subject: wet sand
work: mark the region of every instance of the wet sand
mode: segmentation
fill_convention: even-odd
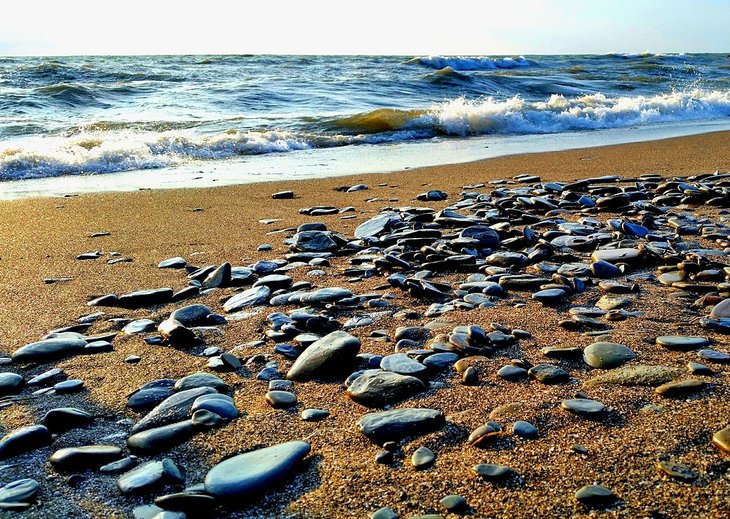
[[[342,383],[295,383],[299,405],[293,410],[272,410],[264,400],[267,383],[255,380],[256,368],[219,375],[229,384],[242,417],[219,429],[200,434],[165,454],[187,469],[187,484],[201,482],[209,466],[232,454],[285,441],[307,439],[313,452],[284,486],[268,493],[260,502],[224,511],[229,517],[364,517],[385,505],[403,516],[444,512],[438,501],[447,494],[462,494],[473,508],[473,517],[560,517],[589,514],[572,496],[581,486],[597,482],[612,489],[622,502],[607,514],[613,517],[723,517],[730,513],[729,458],[711,445],[709,438],[730,421],[729,365],[712,365],[717,375],[705,378],[712,389],[694,398],[665,400],[648,387],[583,387],[592,372],[582,361],[560,361],[576,382],[553,387],[533,382],[508,383],[494,375],[510,358],[521,357],[535,364],[546,361],[539,350],[546,346],[587,346],[592,340],[556,325],[568,312],[545,307],[525,296],[526,306],[515,308],[519,294],[492,308],[450,312],[437,319],[454,325],[498,323],[530,332],[533,338],[478,362],[482,385],[462,386],[456,373],[438,380],[443,384],[397,406],[440,408],[448,417],[445,429],[403,443],[399,461],[389,466],[374,462],[378,447],[357,431],[356,419],[371,411],[346,399]],[[428,206],[440,209],[459,199],[463,186],[528,174],[556,182],[613,174],[631,177],[652,173],[668,177],[730,170],[730,131],[676,139],[552,153],[515,156],[394,173],[201,189],[164,190],[19,200],[0,202],[0,348],[6,354],[96,310],[85,303],[99,295],[160,287],[183,288],[188,282],[183,272],[156,268],[160,260],[179,255],[196,265],[229,263],[240,265],[281,257],[290,250],[281,242],[292,232],[275,232],[318,220],[345,235],[386,206]],[[5,431],[38,422],[45,409],[71,405],[97,413],[97,427],[58,436],[51,446],[3,463],[22,461],[19,466],[0,469],[0,485],[21,477],[36,477],[42,485],[38,504],[25,513],[28,517],[53,517],[63,510],[75,517],[129,517],[134,505],[151,503],[154,496],[123,498],[114,485],[115,478],[88,471],[71,483],[45,463],[56,448],[93,442],[129,427],[117,421],[138,417],[125,407],[127,394],[154,378],[177,378],[205,369],[206,359],[172,348],[147,346],[139,336],[118,336],[112,353],[77,357],[56,363],[72,378],[84,379],[86,392],[24,399],[0,410],[0,423]],[[641,363],[682,367],[694,356],[665,350],[652,342],[657,335],[681,334],[711,336],[718,350],[730,350],[726,336],[705,332],[696,323],[702,312],[670,297],[671,290],[650,281],[640,281],[641,295],[629,310],[646,312],[645,316],[614,323],[612,339],[639,352]],[[265,307],[252,317],[223,326],[224,335],[208,342],[245,359],[257,354],[272,354],[273,343],[251,348],[241,345],[263,337],[265,316],[273,310]],[[491,418],[508,427],[516,419],[532,420],[540,432],[538,440],[526,441],[507,436],[484,450],[466,444],[468,433]],[[295,280],[310,280],[317,286],[346,286],[359,295],[377,290],[385,281],[379,276],[350,285],[340,269],[349,266],[346,258],[336,258],[323,277],[306,277],[307,268],[290,271]],[[605,422],[576,419],[559,408],[559,402],[582,391],[614,408]],[[207,304],[218,313],[231,288],[180,303],[144,310],[104,309],[110,317],[165,319],[173,309],[195,302]],[[425,322],[388,318],[350,332],[362,339],[362,353],[389,354],[394,344],[370,337],[370,332]],[[520,477],[502,486],[481,481],[470,469],[476,463],[499,463],[514,468]],[[695,483],[674,482],[656,471],[656,461],[667,460],[688,465],[701,474]],[[408,461],[411,451],[426,445],[438,455],[433,468],[416,472]],[[341,215],[312,217],[297,213],[299,209],[319,205],[355,208]],[[392,307],[423,311],[429,306],[392,289]],[[296,412],[306,408],[326,408],[332,416],[320,423],[302,422]],[[433,187],[450,194],[446,202],[418,202],[414,196]],[[573,297],[569,306],[594,303],[600,293],[595,289]],[[2,368],[32,376],[52,366],[23,369],[13,365]],[[108,265],[109,252],[118,252],[134,261]],[[99,260],[76,261],[76,255],[91,251],[104,252]],[[293,200],[272,200],[271,193],[293,189]],[[346,194],[336,188],[364,183],[369,189]],[[91,332],[108,332],[110,324],[100,320]],[[68,277],[72,280],[45,285],[44,278]],[[143,357],[137,365],[123,362],[131,354]],[[456,282],[465,276],[451,274],[439,280]],[[589,454],[575,454],[572,445],[583,445]],[[716,218],[719,208],[697,210]],[[256,252],[263,242],[273,245],[270,251]],[[276,355],[284,372],[291,363]],[[505,404],[517,404],[510,412],[499,409]],[[111,234],[92,239],[90,234],[104,231]],[[123,445],[126,436],[106,441]],[[647,403],[663,407],[646,413]]]

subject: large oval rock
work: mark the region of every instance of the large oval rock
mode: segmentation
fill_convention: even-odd
[[[0,439],[0,460],[50,444],[52,440],[49,430],[44,425],[34,425],[17,429],[7,434]]]
[[[372,441],[381,444],[387,441],[397,441],[407,436],[425,434],[439,429],[445,425],[445,417],[441,411],[423,408],[403,408],[364,415],[357,423],[360,431]]]
[[[64,337],[62,338],[54,338],[28,344],[15,351],[12,356],[13,361],[17,363],[40,363],[58,360],[68,356],[81,354],[86,346],[86,341],[79,338]]]
[[[367,407],[380,407],[400,401],[419,393],[425,389],[425,384],[418,378],[385,371],[380,372],[366,373],[355,379],[348,389],[347,394],[352,400]]]
[[[360,349],[360,340],[344,331],[335,331],[323,337],[312,344],[299,356],[287,373],[287,380],[305,381],[317,378],[329,378],[351,367]]]
[[[636,357],[638,355],[627,347],[620,344],[609,342],[597,342],[585,347],[583,354],[584,360],[589,366],[599,369],[610,369],[621,365]]]
[[[225,460],[214,466],[206,475],[204,483],[206,492],[218,498],[227,499],[239,499],[260,495],[264,492],[284,479],[292,469],[294,465],[308,455],[311,448],[308,443],[300,441],[292,441],[244,453]]]
[[[132,292],[119,296],[117,305],[123,308],[134,309],[164,304],[169,302],[173,294],[172,288],[160,288],[158,289],[151,289]]]
[[[186,441],[193,436],[194,432],[193,424],[191,420],[185,420],[178,422],[144,430],[133,435],[128,438],[127,443],[130,450],[147,453],[160,452],[171,448]]]
[[[173,311],[169,318],[178,322],[185,326],[197,326],[209,324],[208,317],[214,313],[208,306],[201,304],[192,304]]]

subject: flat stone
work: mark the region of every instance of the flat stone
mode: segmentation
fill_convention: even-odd
[[[370,515],[369,519],[399,519],[398,514],[389,507],[382,507],[374,512]]]
[[[569,375],[566,371],[559,367],[551,364],[540,364],[534,366],[528,370],[528,375],[545,384],[557,384],[569,381]]]
[[[482,478],[489,481],[502,481],[510,478],[515,475],[515,471],[511,468],[507,466],[496,464],[478,464],[473,467],[473,471]]]
[[[173,311],[169,318],[178,322],[187,327],[194,326],[198,326],[210,324],[209,320],[209,316],[215,313],[207,306],[202,304],[192,304]]]
[[[194,413],[200,410],[206,410],[214,413],[227,420],[231,420],[238,417],[239,413],[234,401],[230,396],[218,393],[210,393],[197,397],[191,406],[190,413]]]
[[[51,456],[49,461],[57,470],[66,471],[79,471],[93,468],[97,468],[120,458],[122,454],[122,449],[116,446],[108,445],[86,445],[88,446],[62,448],[58,450]]]
[[[608,369],[617,367],[636,357],[636,353],[627,347],[620,344],[609,342],[596,342],[586,347],[583,351],[583,357],[585,362],[590,366],[597,369]]]
[[[712,439],[712,443],[719,449],[727,454],[730,454],[730,424],[724,428],[718,431],[713,435]]]
[[[367,414],[357,422],[360,431],[372,441],[379,444],[389,441],[397,441],[408,436],[421,435],[440,429],[445,425],[445,418],[442,412],[437,410],[421,408],[403,408]]]
[[[403,223],[401,219],[396,213],[383,213],[368,220],[357,227],[354,233],[355,238],[362,239],[372,238],[382,233],[390,230]]]
[[[497,373],[498,376],[506,380],[520,380],[528,378],[528,370],[518,367],[510,365],[505,365],[498,370]]]
[[[160,496],[155,499],[155,505],[164,510],[183,513],[183,515],[192,517],[209,516],[211,511],[215,508],[217,504],[214,497],[200,492],[192,491],[184,491],[182,492]],[[157,519],[168,519],[168,516],[161,518],[157,515]]]
[[[587,485],[575,492],[575,497],[577,501],[590,508],[600,508],[608,506],[614,503],[618,499],[610,489],[600,485]]]
[[[179,269],[183,268],[187,265],[187,261],[181,257],[173,257],[161,261],[158,265],[158,268],[163,269],[167,268],[168,269]]]
[[[562,289],[553,288],[549,289],[541,290],[532,294],[532,298],[540,302],[545,305],[554,305],[559,303],[566,295],[566,291]]]
[[[59,382],[54,385],[53,388],[57,394],[69,394],[81,391],[84,387],[84,382],[79,379],[72,379],[60,382]]]
[[[708,349],[703,349],[697,352],[698,357],[702,359],[710,362],[721,363],[730,363],[730,355],[716,350]]]
[[[708,337],[690,336],[668,335],[670,336],[660,336],[656,338],[656,344],[663,346],[669,350],[686,351],[697,349],[709,345],[709,341]]]
[[[150,332],[156,329],[157,325],[155,322],[149,319],[138,319],[128,323],[123,329],[122,327],[122,332],[127,335],[132,335],[146,333]]]
[[[631,365],[618,368],[594,377],[586,381],[585,385],[589,387],[604,385],[643,386],[656,386],[668,382],[684,375],[684,371],[678,368],[663,366],[639,365]]]
[[[86,346],[86,341],[81,338],[53,338],[28,344],[15,351],[12,355],[13,362],[20,364],[27,363],[42,363],[59,360],[72,355],[77,355],[83,352]]]
[[[665,397],[673,397],[684,396],[701,391],[706,387],[706,383],[704,381],[697,379],[686,379],[688,380],[675,381],[666,383],[659,386],[655,389],[656,393]]]
[[[360,349],[360,340],[344,331],[335,331],[323,337],[312,344],[298,357],[288,372],[286,378],[290,380],[305,381],[317,378],[331,378],[350,368],[353,364]]]
[[[347,390],[347,396],[356,402],[367,407],[382,407],[389,404],[395,403],[415,395],[425,390],[425,385],[419,378],[386,371],[377,371],[375,372],[367,372],[354,380]]]
[[[447,512],[461,515],[469,509],[467,500],[463,496],[455,495],[447,495],[439,501],[441,505],[445,508]]]
[[[691,374],[701,376],[712,376],[714,373],[710,368],[702,364],[694,362],[688,362],[687,367],[690,373]]]
[[[691,482],[695,480],[699,477],[698,473],[692,470],[686,465],[664,461],[661,461],[656,464],[657,469],[661,472],[681,481],[687,482]]]
[[[641,252],[635,248],[619,248],[617,249],[604,249],[598,250],[592,253],[591,258],[592,262],[604,261],[612,264],[621,263],[635,263],[641,256]]]
[[[415,450],[411,456],[411,463],[416,470],[423,470],[428,468],[432,466],[436,459],[436,455],[433,451],[426,447],[420,447]]]
[[[28,503],[34,499],[40,488],[40,484],[36,481],[32,479],[26,478],[13,481],[1,487],[0,488],[0,504]],[[0,505],[0,510],[4,508]]]
[[[153,453],[167,450],[186,441],[193,436],[195,431],[191,420],[184,420],[179,422],[146,429],[136,433],[129,437],[127,441],[127,445],[131,451],[146,453]]]
[[[117,481],[117,485],[121,492],[125,494],[130,493],[139,493],[151,491],[167,483],[180,483],[184,482],[184,478],[179,469],[172,460],[166,458],[160,461],[151,461],[137,467],[122,475]]]
[[[0,439],[0,459],[4,459],[51,444],[52,438],[49,431],[44,425],[33,425],[14,430],[8,433]]]
[[[293,469],[295,464],[308,455],[310,451],[310,444],[299,441],[293,441],[252,451],[229,458],[214,466],[207,474],[204,481],[206,493],[220,499],[242,499],[254,496],[260,497],[272,487],[282,482]]]
[[[606,408],[604,404],[598,401],[590,399],[581,398],[565,400],[561,404],[561,408],[571,412],[572,413],[585,418],[595,419],[605,416]]]
[[[267,304],[271,294],[271,289],[265,285],[248,289],[233,296],[224,303],[223,306],[225,312],[230,313],[236,312],[246,308]]]
[[[201,289],[221,288],[229,285],[232,275],[232,267],[230,263],[224,262],[209,273],[201,283]]]
[[[712,309],[709,315],[714,318],[730,318],[730,297],[716,304]]]
[[[217,392],[213,389],[208,387],[201,387],[178,392],[165,399],[132,427],[131,432],[133,434],[140,432],[144,430],[185,420],[189,415],[194,401],[200,396]]]
[[[611,294],[606,294],[601,297],[596,303],[596,307],[606,311],[618,309],[627,307],[633,302],[633,298],[628,296],[619,295]]]
[[[423,376],[427,372],[428,368],[408,355],[401,353],[384,356],[380,364],[381,369],[402,375],[417,376]]]
[[[174,386],[177,382],[173,379],[158,379],[149,382],[133,392],[128,397],[127,402],[127,406],[137,412],[153,408],[169,397],[174,394]]]
[[[182,391],[195,388],[204,387],[209,387],[214,389],[219,392],[225,392],[228,388],[227,384],[220,378],[213,374],[205,372],[196,372],[196,373],[186,376],[180,379],[175,383],[174,388],[175,391]]]
[[[301,297],[301,301],[303,304],[314,305],[323,305],[337,302],[343,299],[352,297],[353,293],[351,290],[340,287],[326,287],[306,294]]]

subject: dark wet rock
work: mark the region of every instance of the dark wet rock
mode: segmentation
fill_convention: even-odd
[[[694,375],[701,376],[711,376],[715,373],[710,368],[702,364],[694,362],[689,362],[687,365],[689,372]]]
[[[427,372],[428,368],[414,359],[403,353],[394,354],[385,356],[381,361],[380,366],[383,370],[388,371],[402,375],[417,376],[423,376]]]
[[[118,300],[118,296],[112,294],[108,294],[93,299],[87,302],[87,306],[107,306],[112,307],[117,306]]]
[[[575,497],[577,501],[590,508],[603,508],[611,505],[617,501],[618,499],[610,489],[600,485],[586,485],[575,492]]]
[[[293,279],[289,276],[281,274],[270,274],[259,278],[253,285],[253,287],[265,286],[269,287],[272,291],[289,288],[293,284]]]
[[[272,199],[293,199],[294,197],[294,192],[290,190],[285,190],[287,191],[283,191],[277,192],[272,194]]]
[[[208,517],[212,516],[217,503],[214,497],[197,491],[184,491],[182,492],[160,496],[155,499],[155,505],[164,510],[171,512],[178,512],[183,514],[187,517]],[[157,519],[166,519],[168,517],[162,518],[158,516]]]
[[[520,380],[528,378],[528,370],[520,367],[510,365],[506,365],[498,370],[497,375],[502,378],[506,380]]]
[[[201,387],[178,392],[165,399],[133,426],[131,430],[132,434],[148,429],[177,422],[184,420],[189,416],[191,408],[195,400],[199,397],[208,394],[217,393],[214,389],[207,387]]]
[[[118,459],[122,456],[122,449],[116,446],[108,445],[87,445],[79,447],[68,447],[57,450],[50,458],[50,462],[58,471],[80,471],[93,468],[98,468],[102,466]]]
[[[297,405],[297,399],[295,394],[288,391],[273,390],[266,393],[265,396],[266,401],[275,409],[285,409]]]
[[[99,467],[99,471],[103,473],[110,474],[114,474],[126,472],[133,468],[137,463],[137,456],[131,455],[112,462]]]
[[[330,378],[341,373],[353,365],[356,356],[359,352],[361,342],[357,338],[343,331],[335,331],[323,337],[309,346],[297,359],[288,372],[286,378],[290,380],[303,381],[319,378]]]
[[[597,369],[608,369],[617,367],[631,360],[637,356],[635,352],[625,346],[616,343],[606,342],[596,342],[586,347],[583,351],[583,357],[585,362],[590,366]]]
[[[532,294],[532,298],[546,305],[556,305],[564,299],[566,295],[566,291],[561,288],[553,288],[549,289],[541,290]]]
[[[478,370],[474,367],[470,365],[462,374],[462,384],[470,386],[474,386],[479,384],[479,374]],[[525,374],[526,377],[526,371]]]
[[[511,468],[503,465],[495,464],[478,464],[473,467],[473,471],[480,477],[488,481],[494,481],[496,482],[503,481],[512,477],[517,473]]]
[[[238,370],[242,365],[240,359],[234,355],[229,353],[224,353],[210,357],[207,364],[207,367],[215,371],[224,372],[229,372]]]
[[[667,462],[669,461],[660,461],[655,465],[659,471],[675,479],[686,482],[691,482],[695,480],[699,477],[699,474],[691,469],[687,466],[682,464]]]
[[[388,411],[367,414],[358,421],[359,430],[372,441],[379,444],[388,441],[396,441],[408,436],[425,434],[441,428],[445,425],[445,418],[441,411],[431,409],[407,408],[401,408]]]
[[[181,269],[186,267],[187,261],[181,257],[173,257],[161,261],[158,265],[158,268],[163,269]]]
[[[590,268],[593,275],[598,278],[611,278],[620,275],[620,269],[611,263],[606,261],[600,260],[591,263]]]
[[[41,424],[45,426],[51,433],[58,433],[88,425],[93,421],[94,417],[89,413],[80,409],[69,407],[50,409],[41,420]]]
[[[431,331],[427,328],[413,326],[415,327],[399,327],[396,329],[394,338],[396,342],[403,340],[409,340],[419,344],[424,342],[431,337]]]
[[[459,355],[456,353],[442,352],[444,353],[437,353],[430,355],[423,360],[423,365],[433,372],[439,372],[451,368],[455,362],[459,360]]]
[[[545,384],[557,384],[567,382],[570,378],[568,373],[560,367],[550,364],[540,364],[534,366],[528,370],[528,375]]]
[[[416,470],[423,470],[428,468],[432,466],[436,460],[436,456],[434,452],[430,449],[426,447],[420,447],[415,450],[411,456],[411,463]]]
[[[684,374],[683,370],[677,368],[664,366],[636,365],[620,367],[587,380],[585,384],[590,387],[595,386],[617,384],[615,385],[634,386],[656,386],[670,381],[682,376]]]
[[[490,227],[481,225],[466,227],[458,235],[463,238],[471,238],[477,240],[480,248],[484,249],[485,248],[493,249],[499,246],[500,242],[500,238],[498,233]]]
[[[27,380],[26,384],[29,386],[41,386],[50,384],[54,384],[59,381],[64,379],[67,377],[63,369],[59,368],[53,368],[46,371]]]
[[[69,337],[67,338],[54,338],[28,344],[15,351],[12,356],[13,362],[21,364],[24,363],[43,363],[62,359],[69,356],[81,354],[84,350],[86,346],[86,341],[78,338]]]
[[[322,409],[305,409],[300,413],[300,417],[303,421],[312,422],[317,422],[329,417],[330,413],[329,411]]]
[[[213,496],[222,499],[243,499],[262,495],[266,491],[280,483],[287,477],[297,463],[306,457],[311,449],[309,444],[301,441],[293,441],[252,451],[229,458],[215,465],[207,474],[205,478],[205,492]]]
[[[258,287],[254,287],[234,295],[223,304],[224,312],[231,313],[247,308],[267,304],[271,294],[270,288],[266,286],[262,286]]]
[[[367,372],[354,380],[347,390],[347,396],[357,403],[369,407],[382,407],[403,400],[421,392],[425,389],[424,383],[419,378],[386,371],[378,371],[374,372]]]
[[[191,420],[184,420],[179,422],[163,425],[158,427],[148,428],[134,434],[128,438],[127,443],[129,449],[136,452],[151,453],[160,452],[171,448],[186,441],[193,436],[195,431]]]
[[[25,381],[22,375],[7,372],[9,373],[0,373],[0,396],[3,396],[17,394],[21,389]]]
[[[232,398],[227,395],[216,393],[209,393],[196,398],[191,407],[190,412],[194,413],[199,410],[206,410],[214,413],[225,419],[230,420],[238,417],[239,413]]]
[[[340,287],[328,287],[326,288],[320,289],[302,296],[300,301],[304,304],[315,305],[322,305],[330,303],[334,303],[346,298],[352,297],[353,295],[352,291],[348,289]]]
[[[602,418],[605,414],[606,408],[604,404],[595,400],[583,398],[564,400],[560,407],[572,413],[585,418],[594,419]]]
[[[684,396],[701,391],[706,387],[706,383],[704,381],[697,379],[686,379],[688,380],[674,381],[660,385],[654,390],[658,394],[668,398]]]
[[[160,288],[158,289],[152,289],[136,291],[121,295],[118,299],[117,305],[123,308],[134,309],[164,304],[169,302],[173,294],[172,288]]]
[[[225,262],[210,272],[201,283],[201,289],[219,288],[228,286],[230,283],[232,272],[232,267],[230,263]]]
[[[156,489],[165,484],[184,483],[184,478],[180,470],[172,460],[166,458],[160,461],[151,461],[137,467],[122,475],[117,481],[117,485],[121,492],[125,494],[130,493],[139,493],[148,492]]]
[[[146,384],[130,394],[127,401],[127,406],[137,412],[153,408],[174,393],[174,388],[176,381],[172,379],[157,379]]]
[[[297,251],[306,252],[332,252],[338,249],[338,243],[331,237],[331,233],[327,231],[314,231],[303,231],[295,234],[292,239],[292,249]]]
[[[417,195],[416,198],[422,201],[439,201],[446,200],[448,195],[444,192],[439,190],[429,190],[429,191]]]
[[[49,430],[42,425],[33,425],[13,430],[0,439],[0,459],[4,459],[51,444],[52,438]]]

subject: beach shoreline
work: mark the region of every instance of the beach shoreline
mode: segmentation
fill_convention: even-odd
[[[276,360],[284,373],[292,362],[273,352],[273,342],[253,343],[266,337],[266,316],[279,308],[263,307],[210,333],[207,344],[240,357],[244,368],[215,374],[225,381],[242,416],[219,429],[204,432],[158,456],[140,455],[140,462],[168,457],[186,469],[186,484],[200,483],[211,466],[228,456],[267,445],[305,439],[313,451],[284,483],[253,504],[223,509],[229,517],[364,517],[386,505],[403,517],[444,512],[438,500],[451,493],[465,496],[476,517],[559,517],[591,515],[572,495],[581,486],[597,483],[610,487],[621,500],[609,513],[614,517],[660,516],[719,517],[729,512],[728,457],[710,444],[710,435],[728,425],[730,414],[730,364],[711,364],[716,375],[703,378],[711,389],[701,395],[671,401],[657,396],[651,387],[584,386],[594,372],[578,361],[545,358],[542,347],[586,347],[593,339],[557,325],[568,316],[567,306],[593,306],[601,292],[594,286],[557,309],[543,306],[523,293],[510,295],[491,308],[459,309],[431,319],[422,317],[429,304],[389,286],[381,274],[350,283],[350,255],[332,257],[330,266],[304,266],[287,273],[296,281],[309,281],[316,287],[346,287],[358,294],[386,294],[387,310],[412,310],[421,316],[415,320],[388,314],[371,325],[349,330],[361,340],[361,353],[393,354],[395,328],[441,320],[456,325],[500,323],[510,329],[526,329],[531,338],[492,356],[470,357],[480,373],[481,385],[463,386],[457,373],[437,377],[427,391],[394,407],[431,407],[444,411],[446,428],[400,444],[396,462],[384,466],[373,459],[380,448],[361,434],[354,422],[372,410],[346,399],[343,382],[294,382],[299,406],[289,410],[272,409],[263,398],[268,384],[255,379],[265,360]],[[98,296],[162,287],[182,289],[189,283],[184,271],[156,268],[160,261],[180,255],[193,265],[244,265],[281,258],[291,251],[285,242],[302,223],[324,222],[328,229],[352,239],[357,227],[386,208],[430,207],[438,211],[460,200],[464,191],[485,193],[529,185],[514,177],[529,174],[531,183],[564,182],[614,175],[630,180],[605,183],[620,187],[632,185],[641,174],[667,178],[730,172],[730,131],[661,140],[502,157],[393,172],[200,188],[84,193],[76,196],[32,197],[0,201],[0,301],[0,344],[5,355],[99,309],[107,312],[90,330],[99,334],[115,330],[110,318],[166,320],[172,310],[193,303],[205,304],[223,315],[222,303],[236,291],[225,287],[183,302],[149,308],[89,307],[87,302]],[[51,445],[12,460],[22,462],[0,470],[0,486],[20,477],[36,477],[41,483],[39,498],[25,516],[130,517],[134,506],[149,505],[160,492],[127,498],[116,489],[116,476],[84,471],[75,481],[47,465],[48,456],[60,447],[108,442],[125,448],[126,431],[140,416],[126,408],[127,394],[153,379],[177,379],[198,371],[209,371],[206,358],[181,349],[148,345],[138,336],[119,334],[110,353],[77,356],[52,363],[86,384],[82,393],[29,396],[36,388],[23,389],[22,397],[0,411],[3,432],[36,423],[50,407],[72,406],[90,410],[97,418],[94,426],[58,435]],[[718,350],[729,351],[726,335],[701,329],[696,321],[705,314],[651,278],[635,278],[640,291],[629,310],[647,314],[612,323],[612,339],[637,351],[641,363],[683,368],[695,354],[664,350],[653,343],[656,335],[707,335]],[[532,382],[510,383],[494,375],[501,365],[518,356],[532,363],[555,362],[569,369],[574,382],[553,386]],[[505,435],[495,446],[479,450],[465,442],[470,431],[492,419],[508,429],[517,417],[535,422],[541,435],[531,442]],[[560,402],[584,392],[612,408],[606,422],[578,420],[559,408]],[[520,476],[504,484],[479,480],[471,469],[482,462],[511,466]],[[663,460],[686,464],[701,475],[695,483],[682,483],[657,473],[656,463]],[[438,456],[432,468],[418,472],[410,465],[410,455],[419,446],[429,446]],[[297,413],[306,408],[328,408],[331,416],[319,423],[301,421]],[[2,368],[30,378],[54,366],[48,364],[25,366],[10,364]],[[675,210],[722,222],[721,207],[697,207]],[[439,189],[449,198],[423,202],[416,195]],[[611,213],[566,213],[564,218],[597,217],[604,223]],[[458,286],[467,275],[450,272],[438,280]],[[313,217],[301,209],[332,206],[335,212]],[[654,274],[657,266],[638,265],[630,273]],[[291,190],[293,198],[272,199],[272,193]],[[78,260],[78,255],[99,251],[98,259]],[[331,311],[342,322],[353,314]],[[131,355],[142,357],[139,363],[124,362]],[[355,314],[375,312],[375,307],[358,309]],[[345,191],[361,183],[368,189]]]

